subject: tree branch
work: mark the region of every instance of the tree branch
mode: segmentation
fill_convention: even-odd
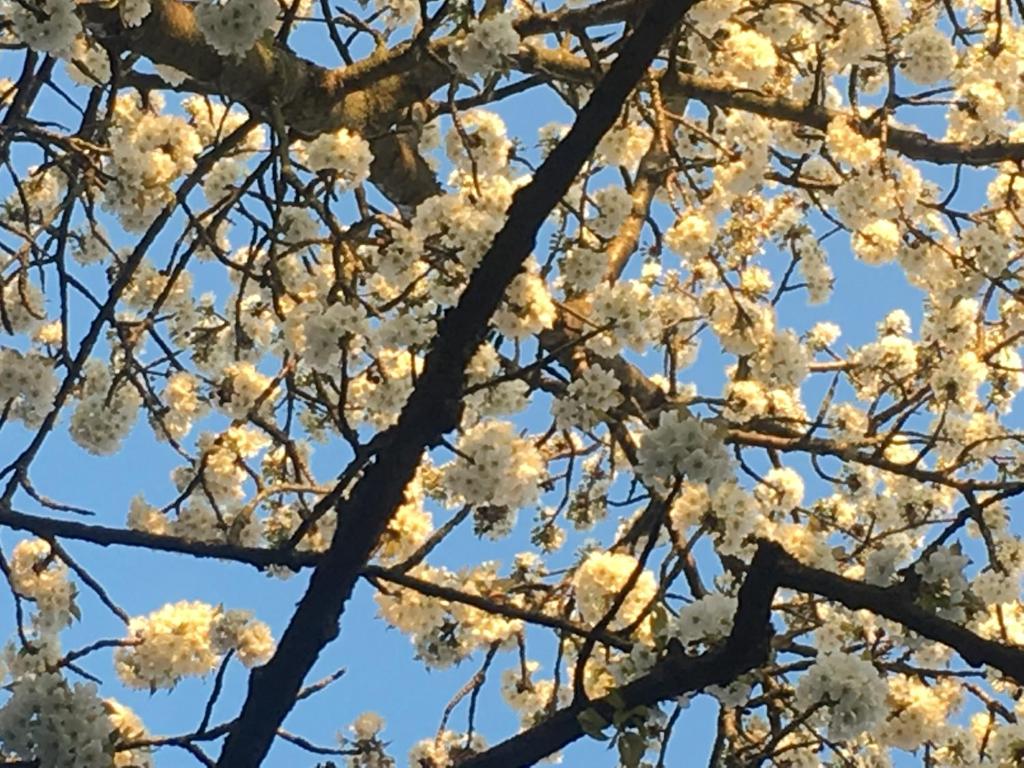
[[[824,132],[830,121],[846,113],[819,105],[743,89],[709,76],[684,73],[672,73],[670,82],[664,83],[664,98],[692,98],[706,105],[749,112],[765,117],[797,124]],[[867,138],[879,138],[885,133],[887,147],[909,158],[939,164],[960,164],[972,166],[987,166],[1005,161],[1024,161],[1024,142],[993,141],[981,143],[943,141],[931,138],[922,132],[891,125],[882,130],[882,123],[875,121],[859,121],[852,126]],[[554,73],[564,80],[585,84],[593,80],[594,72],[590,62],[563,49],[550,49],[537,46],[525,46],[517,58],[518,68],[525,73]]]
[[[944,619],[916,604],[913,593],[899,585],[884,588],[852,580],[831,572],[804,565],[780,549],[777,583],[781,586],[807,593],[813,593],[839,603],[852,610],[867,610],[898,623],[922,636],[952,648],[971,666],[988,665],[998,670],[1020,684],[1024,684],[1024,650],[984,638],[955,622]]]
[[[298,551],[290,549],[270,549],[240,546],[231,544],[184,539],[180,537],[66,521],[26,514],[11,510],[5,502],[0,507],[0,525],[16,530],[23,530],[46,539],[56,537],[88,542],[104,547],[114,545],[174,553],[253,566],[261,570],[272,566],[289,568],[296,571],[315,566],[322,557],[319,553]],[[628,651],[632,643],[610,632],[596,632],[562,618],[500,602],[495,599],[436,584],[398,570],[377,565],[368,565],[360,571],[362,576],[387,581],[430,597],[471,606],[486,612],[557,630],[584,638],[592,637],[603,644]]]

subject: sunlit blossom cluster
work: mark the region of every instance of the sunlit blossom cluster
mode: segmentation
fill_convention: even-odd
[[[507,13],[496,13],[487,18],[474,21],[465,36],[457,42],[450,53],[451,60],[462,74],[470,76],[489,73],[500,68],[506,58],[515,54],[518,50],[521,38],[514,28],[512,16]]]
[[[132,643],[116,651],[115,662],[119,677],[129,687],[156,689],[173,687],[182,677],[206,675],[216,667],[224,653],[233,650],[248,667],[264,663],[272,655],[275,646],[268,627],[245,611],[220,609],[201,602],[181,601],[164,607],[147,616],[134,618],[128,629]]]
[[[579,566],[573,580],[577,608],[583,621],[592,624],[604,620],[607,614],[614,609],[614,616],[608,625],[617,628],[637,624],[645,619],[656,593],[656,583],[653,574],[628,554],[611,552],[596,552],[589,555]]]

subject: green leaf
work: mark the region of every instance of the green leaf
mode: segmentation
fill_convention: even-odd
[[[638,733],[628,732],[620,735],[618,742],[618,749],[622,765],[626,768],[638,768],[647,746],[645,741]]]
[[[585,734],[599,741],[605,741],[610,738],[602,732],[610,724],[597,710],[590,708],[584,710],[577,715],[577,719]]]

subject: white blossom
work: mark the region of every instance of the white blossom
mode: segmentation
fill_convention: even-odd
[[[823,706],[827,713],[829,738],[840,741],[854,738],[876,726],[884,715],[887,686],[871,662],[850,654],[840,652],[820,653],[815,662],[800,679],[797,688],[797,704],[804,708]]]
[[[512,16],[508,13],[497,13],[486,18],[472,21],[466,35],[455,44],[450,53],[451,60],[462,74],[470,77],[477,74],[488,74],[501,68],[505,59],[517,53],[521,38],[514,28]]]
[[[195,16],[196,24],[209,44],[221,55],[238,57],[250,50],[262,34],[269,28],[279,12],[279,7],[276,0],[204,0],[196,8]]]

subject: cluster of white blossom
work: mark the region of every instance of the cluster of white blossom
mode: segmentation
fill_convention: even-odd
[[[69,432],[77,444],[93,453],[102,455],[115,453],[119,449],[121,442],[133,426],[137,418],[142,399],[132,382],[112,377],[110,369],[99,360],[93,359],[86,363],[77,403],[70,422]]]
[[[608,261],[607,253],[600,248],[589,247],[582,245],[576,245],[566,250],[561,267],[563,285],[567,290],[579,292],[592,290],[597,287],[606,272]]]
[[[623,398],[619,391],[620,384],[613,371],[604,368],[600,364],[589,365],[580,377],[574,379],[567,388],[565,395],[554,401],[552,412],[558,425],[564,428],[575,426],[584,429],[591,429],[603,420],[611,410],[622,402]]]
[[[400,561],[412,555],[428,538],[434,530],[431,513],[424,508],[424,477],[430,473],[422,471],[405,487],[403,503],[397,508],[379,542],[376,556],[383,561],[388,562]]]
[[[207,500],[195,498],[188,504],[181,507],[175,520],[169,520],[165,512],[147,503],[142,495],[137,495],[131,501],[126,519],[129,529],[160,535],[172,535],[187,539],[203,541],[223,541],[225,537],[225,528],[233,532],[237,530],[226,524],[228,518],[234,524],[237,518],[225,516],[225,524],[221,522]],[[257,526],[250,525],[239,532],[238,539],[244,539],[243,533],[258,533]],[[255,545],[255,540],[246,542]]]
[[[243,485],[249,477],[241,461],[256,456],[268,446],[269,440],[265,434],[251,427],[236,425],[219,434],[208,432],[200,435],[196,442],[201,454],[200,466],[202,470],[205,489],[217,502],[224,503],[241,500],[245,495]],[[180,489],[184,489],[194,476],[195,469],[188,467],[180,470],[175,479]],[[194,498],[194,503],[203,503]]]
[[[726,639],[731,631],[737,606],[736,598],[716,592],[707,595],[681,608],[665,629],[668,635],[677,639],[688,649],[695,650],[702,646],[712,646]]]
[[[197,388],[197,378],[186,371],[180,371],[169,375],[163,394],[163,401],[167,408],[167,412],[163,414],[161,422],[171,439],[180,439],[189,433],[195,421],[203,416],[206,410],[205,404],[200,398]]]
[[[487,75],[501,69],[506,59],[517,54],[521,39],[514,26],[514,19],[510,13],[499,12],[470,22],[467,33],[453,45],[449,54],[451,61],[463,76],[470,77],[479,74]]]
[[[725,555],[738,555],[750,552],[751,538],[755,532],[770,533],[765,527],[765,517],[754,496],[734,481],[722,482],[712,491],[704,482],[684,482],[675,496],[669,511],[669,518],[675,531],[681,536],[692,526],[700,526],[710,531],[714,537],[716,549]]]
[[[796,390],[807,376],[809,360],[807,351],[794,331],[789,330],[774,334],[761,346],[753,362],[754,372],[758,380],[769,383],[780,389]]]
[[[485,109],[474,109],[461,114],[459,128],[450,130],[444,136],[445,154],[459,173],[451,178],[452,183],[461,184],[466,177],[475,175],[474,183],[494,183],[508,172],[509,155],[513,147],[512,141],[508,138],[505,122],[499,114]],[[422,222],[429,228],[437,223]]]
[[[835,117],[828,123],[824,145],[830,155],[840,162],[858,170],[871,166],[878,161],[882,153],[881,143],[877,140],[864,137],[856,126],[857,117],[843,114]]]
[[[394,423],[413,388],[414,381],[422,369],[424,359],[400,348],[381,348],[376,351],[375,359],[350,383],[349,394],[354,418],[378,428],[384,428]]]
[[[602,281],[592,292],[589,320],[601,332],[588,336],[587,346],[599,355],[608,356],[618,354],[625,346],[637,351],[645,349],[656,337],[659,329],[656,324],[657,317],[650,289],[645,283],[638,281],[624,281],[611,284]]]
[[[365,310],[360,306],[338,301],[324,308],[316,303],[305,304],[290,313],[286,327],[286,344],[291,351],[302,356],[304,363],[314,370],[324,373],[331,373],[338,367],[343,353],[352,353],[359,349],[362,340],[368,332]]]
[[[456,446],[460,456],[445,469],[444,478],[447,487],[453,495],[472,505],[487,505],[507,508],[513,511],[536,502],[540,492],[539,484],[544,476],[544,462],[542,456],[530,441],[517,435],[514,424],[504,421],[489,420],[479,422],[462,434]]]
[[[926,604],[939,615],[954,621],[963,622],[966,618],[964,601],[968,594],[968,582],[962,571],[971,560],[955,548],[944,547],[935,550],[915,565],[915,571],[922,581],[921,595],[917,599]]]
[[[714,243],[717,235],[717,226],[710,212],[702,210],[691,210],[680,215],[672,226],[665,234],[665,242],[673,250],[692,263],[695,263],[707,256],[709,250]]]
[[[18,229],[25,225],[47,222],[68,189],[68,177],[58,165],[47,165],[42,167],[34,166],[29,168],[19,190],[9,195],[4,201],[0,210],[3,220],[9,224],[15,224]],[[23,280],[8,280],[4,287],[5,293],[10,292],[15,299],[28,281]],[[24,330],[12,322],[12,327],[15,332]],[[12,302],[15,306],[26,303],[23,300]],[[11,290],[16,286],[17,290]]]
[[[463,269],[454,273],[461,278],[478,263],[504,222],[504,215],[516,190],[526,179],[512,178],[507,172],[510,143],[505,136],[504,123],[495,115],[476,110],[463,116],[463,126],[473,147],[467,151],[458,137],[454,142],[450,131],[447,141],[450,156],[454,151],[456,169],[450,178],[452,193],[430,197],[417,207],[412,224],[418,239],[456,254]],[[436,279],[431,286],[433,299],[443,306],[455,304],[463,280]],[[493,175],[485,175],[482,169],[488,162],[497,166]],[[476,164],[477,174],[471,169]],[[473,123],[480,127],[471,129]]]
[[[705,291],[702,297],[702,308],[706,314],[713,330],[722,346],[728,352],[739,355],[751,354],[763,345],[765,341],[774,331],[775,319],[771,308],[742,296],[734,295],[727,289],[714,288]]]
[[[339,740],[350,752],[345,763],[349,768],[394,768],[396,763],[386,752],[386,745],[379,736],[385,725],[383,718],[376,713],[367,711],[360,714],[349,727],[352,738],[339,736]]]
[[[9,404],[11,416],[20,420],[29,428],[39,426],[52,404],[54,395],[57,389],[57,379],[53,369],[53,362],[38,353],[22,354],[16,350],[0,346],[0,370],[3,374],[0,378],[0,403]]]
[[[471,387],[483,387],[471,393],[466,399],[466,408],[463,415],[463,424],[468,427],[483,418],[520,413],[527,405],[528,401],[529,386],[521,379],[503,380],[493,380],[503,370],[499,354],[493,345],[484,343],[478,350],[467,367],[467,382]]]
[[[720,61],[726,75],[741,86],[756,89],[763,87],[773,75],[779,59],[771,40],[756,30],[742,28],[738,25],[729,23],[725,25],[726,36],[719,53]]]
[[[828,263],[825,251],[811,232],[808,231],[792,240],[792,249],[799,258],[798,266],[807,286],[808,298],[811,303],[821,304],[828,300],[834,283],[833,273]]]
[[[309,142],[297,142],[295,150],[311,171],[330,173],[337,182],[342,190],[352,189],[362,184],[369,177],[371,164],[373,159],[369,143],[359,135],[345,128],[339,128],[338,130],[321,134]]]
[[[235,610],[228,611],[200,602],[181,601],[164,607],[146,616],[133,618],[128,628],[132,643],[115,651],[115,663],[118,675],[126,686],[154,689],[174,687],[183,676],[203,676],[214,669],[226,651],[235,650],[245,666],[256,666],[268,660],[274,651],[274,642],[269,629],[264,623],[254,620],[248,612]]]
[[[612,127],[602,138],[596,150],[596,155],[604,164],[626,168],[631,173],[635,173],[645,153],[650,147],[653,137],[653,130],[641,119],[635,119],[635,115],[631,115],[622,123]]]
[[[243,361],[230,364],[224,367],[224,380],[220,387],[221,408],[229,415],[235,418],[243,418],[253,410],[270,411],[276,397],[274,382],[272,378],[258,371],[252,363]]]
[[[14,275],[6,281],[1,295],[5,311],[5,318],[9,328],[15,333],[27,333],[39,327],[41,319],[45,317],[44,304],[44,297],[38,286],[23,273]]]
[[[828,322],[818,322],[805,334],[804,339],[809,349],[813,351],[823,351],[833,346],[841,335],[841,328],[834,323]]]
[[[118,8],[120,17],[123,23],[128,27],[138,27],[148,17],[152,9],[152,5],[151,0],[118,0]],[[164,69],[170,69],[165,64]]]
[[[412,747],[408,756],[408,766],[429,766],[433,768],[451,768],[455,763],[455,758],[483,751],[486,747],[486,741],[479,732],[475,732],[471,735],[447,730],[443,730],[435,737],[422,740]]]
[[[66,64],[67,73],[72,80],[81,85],[92,86],[105,84],[110,80],[112,72],[108,53],[100,45],[84,36],[79,36],[73,42],[70,56],[71,60]]]
[[[522,629],[523,623],[461,603],[433,599],[415,590],[402,588],[378,593],[376,599],[381,617],[390,624],[409,636],[419,658],[430,667],[446,668],[463,660],[477,649],[497,643],[506,644]],[[496,563],[486,562],[477,567],[456,573],[444,569],[419,565],[409,571],[410,575],[443,586],[455,588],[467,594],[488,596],[497,573]],[[522,602],[521,596],[510,598],[513,605]]]
[[[869,400],[890,390],[901,392],[918,368],[917,346],[906,335],[909,331],[909,321],[903,313],[898,311],[889,316],[879,327],[880,337],[878,341],[867,344],[858,351],[853,359],[858,368],[857,375],[853,380],[860,398]]]
[[[954,69],[957,59],[956,49],[946,34],[929,23],[916,27],[902,39],[902,52],[905,58],[901,64],[901,69],[905,77],[912,82],[919,85],[928,85],[946,80]]]
[[[948,678],[940,678],[930,682],[906,675],[894,675],[888,679],[888,705],[893,713],[881,727],[880,739],[886,744],[911,752],[927,742],[939,743],[943,741],[948,730],[947,723],[962,702],[962,688],[954,681]]]
[[[647,482],[668,485],[674,476],[681,475],[693,482],[703,482],[717,487],[727,476],[731,465],[730,458],[714,427],[682,410],[665,410],[660,415],[658,425],[644,434],[637,454],[639,462],[638,472]]]
[[[208,43],[221,55],[239,57],[248,52],[264,32],[268,30],[280,10],[276,0],[204,0],[197,5],[195,12],[195,23]]]
[[[804,496],[804,483],[799,473],[789,467],[776,467],[768,471],[755,489],[755,496],[762,506],[772,512],[779,513],[788,513],[801,504]]]
[[[406,27],[414,24],[419,20],[420,6],[418,0],[373,0],[372,6],[377,11],[387,15],[389,27]]]
[[[9,577],[11,585],[16,593],[35,602],[37,613],[34,622],[39,630],[46,633],[58,631],[70,623],[77,610],[75,606],[76,587],[69,579],[67,566],[52,549],[49,543],[41,539],[25,539],[15,545],[9,562]]]
[[[902,240],[900,228],[895,222],[885,219],[877,219],[862,226],[854,233],[851,242],[851,246],[855,254],[867,264],[877,265],[886,263],[896,258],[902,244]]]
[[[175,200],[172,184],[195,168],[195,159],[202,147],[198,133],[184,120],[176,115],[158,114],[164,103],[158,95],[150,98],[148,104],[143,104],[139,96],[122,95],[117,98],[111,134],[111,150],[106,167],[111,177],[104,189],[104,204],[119,217],[123,226],[130,231],[141,231],[151,224],[158,214]]]
[[[227,610],[217,609],[211,628],[211,639],[214,650],[219,653],[225,653],[231,650],[236,651],[239,658],[246,667],[253,667],[264,663],[273,655],[275,644],[269,628],[265,623],[253,619],[251,612],[237,609]],[[154,621],[148,627],[142,630],[143,634],[147,632],[154,634],[161,630],[154,628]]]
[[[76,3],[71,0],[33,0],[23,3],[7,0],[0,8],[0,15],[9,20],[15,36],[30,48],[62,58],[70,58],[74,41],[82,32],[82,24],[76,13]]]
[[[513,280],[508,289],[503,304],[494,314],[492,322],[501,333],[511,338],[519,339],[532,336],[553,325],[556,315],[555,307],[544,281],[538,273],[537,263],[531,260],[524,271]]]
[[[633,208],[633,200],[628,191],[618,186],[610,185],[601,188],[590,195],[597,210],[596,215],[587,219],[585,223],[589,232],[603,238],[610,238],[616,234]]]
[[[573,578],[573,583],[576,607],[584,623],[595,624],[602,620],[617,602],[632,579],[634,584],[625,595],[608,627],[615,629],[631,626],[639,622],[643,625],[636,630],[640,636],[649,636],[652,604],[657,595],[657,584],[653,573],[640,565],[634,557],[622,552],[591,552],[577,568]]]
[[[280,229],[280,235],[282,242],[288,245],[299,245],[308,243],[317,239],[320,228],[317,222],[307,210],[296,205],[290,205],[281,208],[278,218],[278,225]]]
[[[557,687],[553,679],[534,680],[533,676],[541,668],[537,661],[528,661],[523,665],[505,670],[501,677],[501,690],[503,699],[519,715],[522,727],[528,728],[540,721],[554,704],[560,707],[568,704],[571,697],[571,689],[564,685]]]
[[[1022,749],[1024,749],[1024,728],[1021,723],[1006,723],[995,729],[991,723],[985,724],[976,718],[972,720],[973,731],[974,729],[983,740],[991,730],[991,748],[989,752],[992,764],[998,768],[1013,768],[1020,764]]]
[[[796,703],[804,709],[821,707],[825,712],[829,738],[839,741],[853,739],[877,726],[886,712],[887,685],[872,663],[860,657],[838,651],[819,654],[814,663],[800,679],[796,689]]]
[[[960,251],[967,257],[972,258],[979,271],[990,277],[999,277],[1011,259],[1013,251],[1006,233],[1000,231],[994,226],[988,223],[982,223],[961,232]]]

